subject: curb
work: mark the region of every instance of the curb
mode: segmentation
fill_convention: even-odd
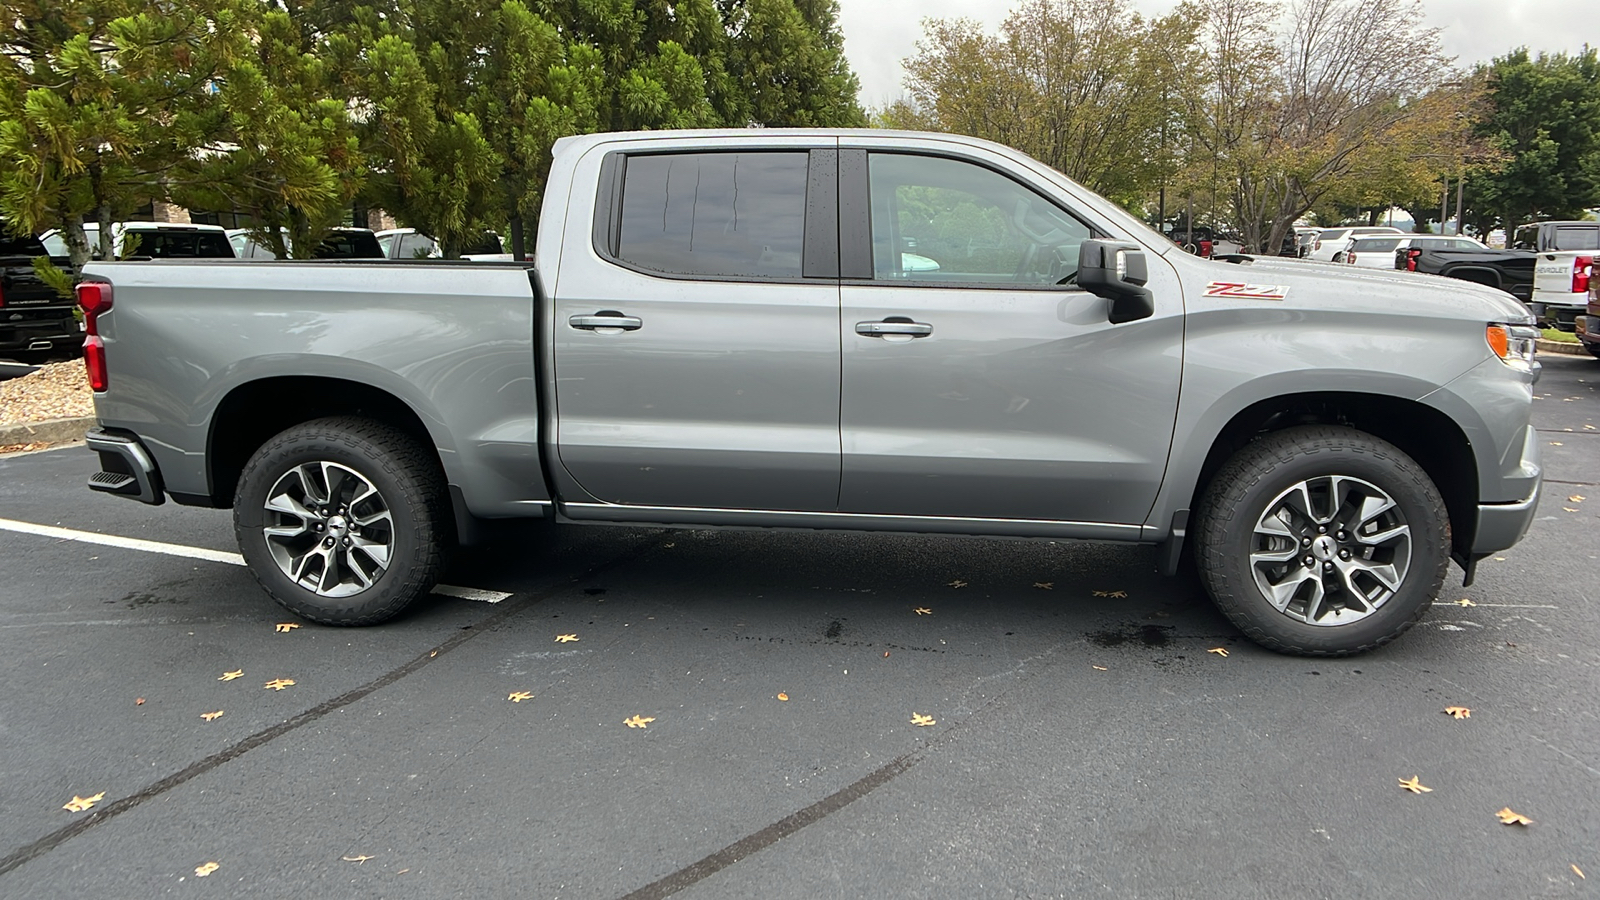
[[[96,421],[95,417],[84,417],[68,418],[0,427],[0,446],[29,443],[52,443],[82,440],[89,429],[95,425]]]
[[[1571,355],[1588,355],[1588,352],[1581,343],[1556,342],[1540,338],[1537,342],[1537,352],[1542,353],[1547,353]]]

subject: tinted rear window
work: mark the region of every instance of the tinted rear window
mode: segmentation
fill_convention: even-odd
[[[221,232],[169,230],[130,230],[123,235],[124,246],[122,251],[125,256],[159,258],[234,258],[235,254],[225,234]]]
[[[630,157],[626,163],[617,258],[643,268],[669,274],[770,278],[800,278],[803,241],[808,154],[802,152],[668,154]]]
[[[1401,239],[1397,237],[1390,238],[1363,238],[1355,241],[1352,247],[1352,252],[1369,252],[1392,251],[1397,247]]]
[[[1550,249],[1557,251],[1568,251],[1600,249],[1600,224],[1590,228],[1556,228],[1553,245]]]
[[[496,255],[504,253],[500,239],[495,233],[484,233],[474,242],[467,244],[462,251],[462,255]]]
[[[1317,235],[1317,240],[1328,241],[1344,235],[1346,230],[1344,229],[1336,229],[1332,230],[1324,230]]]
[[[26,257],[31,258],[48,255],[44,245],[34,236],[13,237],[0,232],[0,256],[13,257]]]
[[[320,259],[384,258],[385,254],[376,237],[371,232],[336,232],[331,234],[322,242],[315,256]]]

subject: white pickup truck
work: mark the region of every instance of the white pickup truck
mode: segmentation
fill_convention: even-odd
[[[1537,251],[1534,288],[1530,303],[1531,311],[1541,323],[1569,331],[1574,330],[1576,318],[1585,313],[1596,257],[1600,255],[1600,221],[1552,221],[1532,224],[1518,229],[1513,248]]]

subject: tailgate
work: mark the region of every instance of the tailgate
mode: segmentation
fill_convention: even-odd
[[[1574,272],[1579,253],[1574,252],[1540,252],[1535,261],[1535,299],[1544,302],[1583,304],[1586,298],[1573,292]]]

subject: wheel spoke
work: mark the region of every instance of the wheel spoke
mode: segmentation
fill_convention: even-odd
[[[1252,565],[1259,565],[1265,563],[1274,563],[1279,564],[1293,561],[1301,554],[1298,546],[1292,545],[1282,550],[1266,550],[1253,552],[1250,556]]]
[[[263,533],[270,538],[275,538],[281,540],[288,540],[308,533],[305,522],[293,525],[278,525],[264,526]]]
[[[1380,546],[1401,537],[1410,537],[1409,525],[1398,525],[1389,529],[1366,535],[1357,533],[1354,538],[1361,544],[1372,546]]]
[[[1270,586],[1270,599],[1274,607],[1280,612],[1284,612],[1300,590],[1301,585],[1308,581],[1313,582],[1315,592],[1320,596],[1322,592],[1321,584],[1314,571],[1302,568],[1290,573],[1284,580]]]
[[[388,545],[383,543],[369,540],[359,536],[352,536],[353,550],[359,550],[365,555],[381,570],[388,567],[390,555],[390,549]]]

